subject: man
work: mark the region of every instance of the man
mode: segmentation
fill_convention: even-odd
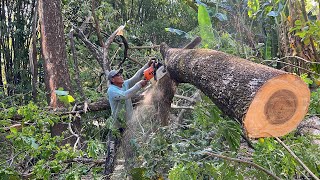
[[[122,69],[110,71],[108,75],[108,80],[110,84],[107,91],[108,98],[111,108],[112,113],[112,117],[109,123],[111,123],[111,128],[109,132],[109,140],[107,157],[105,167],[105,174],[110,175],[113,171],[116,152],[120,144],[120,139],[123,133],[125,128],[126,122],[130,120],[132,116],[133,112],[133,107],[131,97],[133,97],[141,88],[145,87],[148,81],[142,79],[144,70],[148,68],[154,61],[150,61],[143,66],[140,70],[138,70],[134,76],[127,80],[124,80],[122,74],[123,70]]]

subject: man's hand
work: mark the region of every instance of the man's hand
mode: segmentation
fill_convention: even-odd
[[[143,87],[145,87],[147,85],[148,81],[146,80],[143,80],[139,81],[140,85]]]

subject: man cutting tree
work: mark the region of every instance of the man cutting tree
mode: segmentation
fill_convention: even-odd
[[[110,84],[107,91],[108,98],[111,108],[112,113],[112,117],[110,121],[111,125],[110,130],[108,134],[109,141],[105,167],[105,174],[110,175],[113,171],[116,152],[120,144],[121,137],[124,132],[126,122],[130,120],[132,116],[133,112],[133,107],[131,98],[142,88],[146,86],[148,81],[146,80],[141,80],[143,73],[145,69],[152,65],[153,61],[149,61],[149,62],[136,72],[134,76],[125,81],[122,75],[123,71],[122,69],[115,70],[111,70],[108,75],[108,80]]]

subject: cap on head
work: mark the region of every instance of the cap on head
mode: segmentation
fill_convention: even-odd
[[[119,69],[117,70],[111,70],[108,75],[108,79],[110,82],[112,78],[116,75],[120,73],[120,75],[123,71],[123,69]]]

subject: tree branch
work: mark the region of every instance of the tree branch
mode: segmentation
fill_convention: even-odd
[[[96,1],[94,0],[92,0],[92,8],[91,10],[93,18],[95,24],[95,28],[99,42],[101,47],[104,47],[104,44],[102,39],[101,32],[98,19],[95,13],[96,5]]]
[[[301,166],[302,164],[302,166],[315,180],[319,180],[319,178],[305,165],[295,154],[292,150],[281,141],[278,137],[273,137],[290,153],[297,161],[298,161]]]
[[[189,98],[193,100],[194,101],[190,101],[189,105],[194,105],[197,101],[198,100],[199,102],[200,96],[200,92],[201,92],[200,90],[196,90],[196,91],[192,97],[193,98]],[[177,118],[177,122],[180,124],[182,124],[182,120],[183,114],[187,111],[184,109],[182,110],[181,110]]]
[[[76,33],[74,35],[80,39],[86,46],[91,52],[94,56],[98,62],[101,68],[103,69],[103,54],[101,50],[99,50],[99,49],[95,44],[91,43],[79,28],[75,26],[73,26],[74,29]]]
[[[156,49],[160,48],[160,45],[154,45],[152,46],[137,46],[129,47],[129,49]]]
[[[171,108],[174,109],[189,109],[193,110],[194,108],[195,107],[189,106],[180,106],[173,104],[171,104]]]
[[[71,159],[64,161],[64,163],[79,162],[84,164],[93,163],[97,165],[101,165],[105,163],[105,160],[103,159],[98,159],[96,160],[88,158],[73,158],[75,159]]]
[[[119,32],[123,31],[123,30],[125,27],[125,25],[122,25],[118,27],[117,30],[114,31],[107,40],[104,44],[103,49],[103,70],[105,74],[107,80],[108,73],[109,75],[110,66],[110,62],[108,56],[108,51],[111,44],[114,40],[116,36]]]
[[[184,99],[192,103],[195,103],[196,101],[196,99],[191,97],[192,98],[189,97],[176,94],[173,96],[181,99]],[[199,94],[199,93],[198,92],[198,94]]]

